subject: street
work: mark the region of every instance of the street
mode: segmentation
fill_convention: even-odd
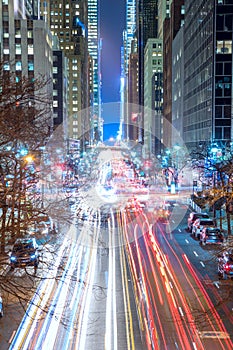
[[[169,222],[160,222],[149,209],[115,211],[111,209],[107,219],[103,220],[100,212],[88,213],[84,220],[77,218],[74,224],[66,234],[58,252],[56,260],[47,270],[37,272],[51,276],[41,281],[26,314],[15,309],[15,315],[10,304],[6,306],[4,318],[0,320],[8,328],[3,328],[3,334],[0,345],[1,349],[76,349],[80,350],[91,349],[208,349],[232,349],[233,332],[232,327],[233,320],[232,311],[232,280],[218,281],[216,258],[218,247],[203,247],[187,231],[187,216],[189,212],[188,204],[176,194],[173,198]],[[27,277],[21,274],[25,281]]]

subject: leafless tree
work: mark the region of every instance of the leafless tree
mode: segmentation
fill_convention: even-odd
[[[193,168],[198,169],[202,183],[202,190],[198,192],[196,196],[193,198],[197,205],[203,208],[207,206],[213,209],[214,217],[218,209],[220,212],[220,226],[222,226],[222,213],[225,209],[227,221],[227,232],[229,237],[231,234],[231,216],[233,213],[233,160],[231,146],[225,145],[221,148],[210,148],[210,145],[206,145],[202,150],[193,152],[192,155],[193,159]]]

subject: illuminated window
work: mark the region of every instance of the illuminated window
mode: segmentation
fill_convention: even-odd
[[[29,44],[28,47],[28,55],[33,55],[34,53],[33,44]]]
[[[21,32],[18,28],[15,32],[15,38],[21,38]]]
[[[16,55],[21,55],[21,44],[16,44],[16,49],[15,47],[16,53]]]
[[[28,38],[33,38],[33,31],[32,30],[28,30],[28,33],[27,34]]]
[[[9,63],[5,63],[3,67],[3,69],[7,71],[10,70],[10,64]]]
[[[28,69],[29,71],[33,71],[34,69],[34,63],[32,62],[28,62]]]
[[[217,54],[231,54],[232,52],[232,41],[228,40],[220,40],[218,41],[217,42]]]
[[[21,61],[17,61],[16,64],[16,71],[21,71],[22,69],[22,65]]]

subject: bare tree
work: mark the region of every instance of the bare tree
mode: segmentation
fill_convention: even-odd
[[[202,183],[202,189],[193,198],[197,205],[198,205],[202,208],[209,206],[213,211],[214,216],[216,215],[216,211],[220,210],[220,226],[222,226],[222,213],[225,209],[227,221],[227,230],[228,236],[231,235],[231,216],[233,212],[233,156],[231,150],[231,146],[225,145],[221,148],[211,147],[207,144],[202,150],[193,152],[192,155],[193,159],[193,168],[198,170],[199,174],[199,178]]]

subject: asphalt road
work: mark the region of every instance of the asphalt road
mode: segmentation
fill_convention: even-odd
[[[95,224],[91,223],[88,227],[86,222],[80,224],[74,241],[85,232],[80,244],[74,244],[65,257],[64,263],[68,265],[68,271],[61,280],[62,284],[53,284],[48,300],[53,307],[39,322],[37,318],[33,340],[26,349],[44,349],[39,345],[47,341],[49,332],[55,337],[51,349],[71,349],[86,350],[117,349],[121,350],[132,349],[151,349],[151,341],[156,343],[155,349],[195,349],[217,350],[222,349],[232,349],[233,335],[233,299],[232,290],[233,281],[218,281],[216,259],[218,247],[203,247],[186,231],[188,210],[184,204],[177,202],[169,224],[156,223],[152,213],[144,213],[137,216],[133,213],[121,218],[116,215],[105,226],[97,220]],[[8,299],[4,316],[0,321],[1,332],[0,343],[0,350],[8,349],[13,334],[16,330],[24,313],[23,308],[16,299]],[[27,275],[19,277],[27,282]],[[127,232],[126,242],[122,240]]]

